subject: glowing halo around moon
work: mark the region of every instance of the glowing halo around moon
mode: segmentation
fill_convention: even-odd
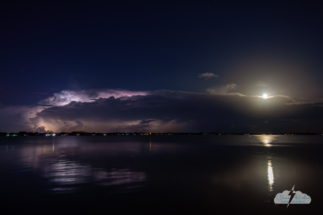
[[[269,98],[268,97],[268,95],[267,94],[263,94],[262,98],[265,99]]]

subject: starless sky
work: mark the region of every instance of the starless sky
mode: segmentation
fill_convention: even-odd
[[[77,130],[99,132],[130,131],[173,132],[179,131],[206,132],[323,132],[323,71],[323,8],[320,1],[235,1],[219,0],[214,1],[93,1],[64,2],[52,1],[3,1],[0,7],[0,131],[14,132],[19,131],[72,131]],[[261,97],[267,93],[267,100]]]

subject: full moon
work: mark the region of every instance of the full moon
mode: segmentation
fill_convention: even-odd
[[[267,94],[263,94],[263,98],[265,99],[269,96]]]

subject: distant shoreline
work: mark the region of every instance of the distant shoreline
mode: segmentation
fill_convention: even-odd
[[[48,133],[26,132],[10,133],[4,132],[0,132],[0,136],[14,137],[19,136],[44,136],[48,137],[53,136],[171,136],[175,135],[176,136],[180,135],[203,136],[217,136],[226,135],[224,136],[231,135],[244,135],[248,136],[259,135],[323,135],[323,133],[312,133],[308,132],[300,133],[301,132],[295,133],[232,133],[210,132],[195,132],[197,133],[192,132],[188,133],[180,132],[173,133],[175,132],[155,133],[151,133],[131,132],[121,132],[107,133],[85,132],[70,132]]]

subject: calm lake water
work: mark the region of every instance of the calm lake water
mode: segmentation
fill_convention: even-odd
[[[132,136],[80,137],[76,136],[54,137],[0,137],[0,214],[160,214],[278,214],[311,214],[322,211],[323,195],[323,136],[290,136],[261,135],[252,137],[246,136]],[[289,190],[295,185],[295,189],[309,195],[312,200],[310,204],[298,205],[275,205],[274,200],[277,193]]]

